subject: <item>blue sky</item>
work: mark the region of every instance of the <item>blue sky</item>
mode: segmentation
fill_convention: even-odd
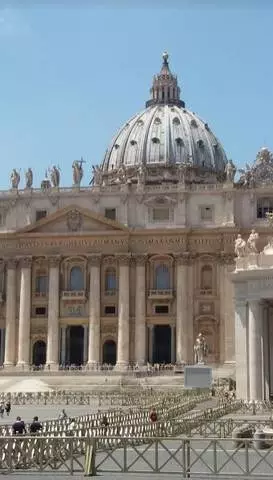
[[[28,167],[33,167],[35,186],[39,186],[47,167],[55,163],[61,167],[61,184],[68,187],[72,182],[72,162],[82,156],[86,160],[84,184],[88,184],[91,173],[91,165],[101,163],[108,144],[118,128],[143,107],[148,98],[153,74],[159,72],[161,65],[161,53],[165,50],[169,51],[171,69],[178,75],[184,101],[187,107],[206,120],[225,148],[227,155],[240,165],[253,161],[259,148],[266,145],[273,151],[273,7],[270,0],[241,0],[187,1],[179,0],[153,1],[91,0],[65,1],[56,6],[53,1],[45,2],[25,0],[25,8],[19,8],[23,3],[15,0],[0,8],[0,93],[0,152],[1,166],[0,189],[8,188],[11,168],[21,168],[21,176]]]

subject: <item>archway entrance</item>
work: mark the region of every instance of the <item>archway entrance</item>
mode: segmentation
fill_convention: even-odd
[[[69,364],[79,366],[83,364],[84,342],[84,328],[81,326],[70,326],[68,334],[68,356],[67,354]]]
[[[37,366],[44,365],[46,362],[46,344],[44,341],[40,340],[38,341],[36,341],[33,346],[33,356],[32,361],[33,365]]]
[[[171,327],[168,325],[156,325],[154,328],[153,356],[153,363],[167,364],[171,363]]]
[[[115,365],[116,363],[116,342],[112,340],[108,340],[104,342],[103,347],[103,363],[108,364]]]

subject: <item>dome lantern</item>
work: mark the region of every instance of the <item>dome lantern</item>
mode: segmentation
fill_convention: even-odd
[[[160,73],[154,76],[152,88],[150,90],[151,95],[151,99],[146,102],[146,108],[153,105],[176,105],[183,108],[185,107],[185,103],[180,99],[180,89],[177,81],[177,77],[172,74],[169,67],[169,56],[167,52],[162,53],[163,62],[162,67]]]

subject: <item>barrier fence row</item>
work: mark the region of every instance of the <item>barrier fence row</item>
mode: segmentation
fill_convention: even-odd
[[[230,478],[234,477],[243,478],[273,478],[273,444],[266,450],[262,450],[256,447],[252,441],[247,439],[242,440],[244,448],[233,448],[230,439],[179,438],[175,437],[161,438],[147,438],[145,445],[137,446],[137,439],[124,437],[118,439],[119,443],[117,448],[102,447],[104,438],[82,439],[76,439],[72,437],[58,438],[38,437],[11,438],[0,438],[0,447],[2,452],[1,473],[19,472],[27,469],[28,473],[37,472],[65,472],[70,474],[83,473],[88,476],[93,476],[103,474],[110,474],[125,473],[127,478],[129,474],[148,474],[152,473],[169,475],[178,474],[183,478],[216,478]]]

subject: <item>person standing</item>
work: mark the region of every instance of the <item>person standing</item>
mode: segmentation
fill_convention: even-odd
[[[9,400],[8,402],[6,402],[5,408],[7,416],[9,416],[11,409],[11,404]]]

